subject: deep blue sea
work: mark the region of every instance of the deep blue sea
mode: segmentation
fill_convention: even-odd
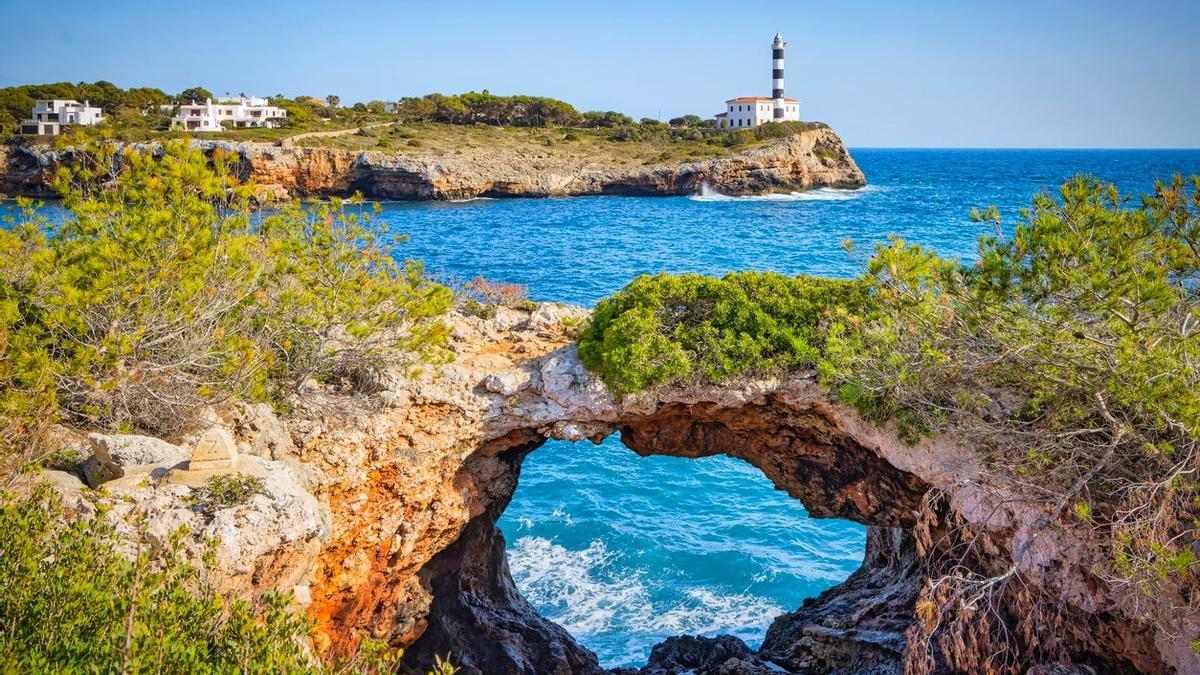
[[[1091,173],[1132,192],[1150,191],[1155,178],[1200,172],[1199,151],[851,150],[867,177],[870,187],[853,192],[823,190],[764,198],[726,198],[718,195],[670,198],[589,198],[384,204],[382,220],[394,232],[410,235],[402,254],[424,260],[428,270],[445,278],[468,279],[477,275],[527,284],[532,298],[591,305],[641,273],[693,271],[714,274],[746,269],[852,277],[861,266],[842,249],[842,239],[853,238],[863,253],[890,234],[969,260],[982,229],[967,217],[971,208],[997,204],[1010,226],[1035,192],[1055,188],[1075,173]],[[848,576],[862,560],[864,528],[844,521],[810,519],[801,504],[775,489],[755,468],[724,456],[697,460],[661,457],[639,458],[611,437],[599,446],[550,441],[525,461],[517,493],[500,521],[516,586],[540,612],[564,626],[608,666],[643,664],[653,644],[670,635],[732,633],[757,646],[772,619]]]
[[[741,268],[852,277],[861,266],[842,249],[842,239],[853,238],[864,253],[891,233],[967,260],[983,229],[969,220],[970,208],[996,204],[1010,226],[1035,192],[1055,188],[1077,172],[1091,173],[1133,192],[1153,190],[1153,179],[1200,172],[1200,151],[852,150],[870,185],[855,192],[823,190],[764,198],[683,197],[635,198],[609,197],[535,200],[478,200],[462,203],[385,204],[383,218],[394,231],[410,235],[405,254],[422,259],[435,274],[462,279],[477,275],[527,284],[532,298],[591,305],[640,274],[664,271],[719,274]],[[772,619],[848,576],[861,563],[865,528],[845,521],[810,519],[801,504],[778,491],[753,467],[725,456],[698,460],[636,456],[612,436],[602,444],[549,442],[526,459],[516,494],[500,521],[516,586],[540,612],[564,626],[608,666],[643,664],[652,646],[670,635],[732,633],[757,646]]]

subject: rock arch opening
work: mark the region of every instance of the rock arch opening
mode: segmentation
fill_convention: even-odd
[[[792,498],[799,499],[814,517],[850,520],[867,526],[864,563],[850,578],[800,606],[781,606],[765,635],[759,654],[715,640],[699,641],[673,640],[657,651],[643,672],[652,673],[675,667],[715,673],[730,657],[795,671],[825,663],[832,668],[874,664],[898,668],[904,653],[904,632],[910,623],[918,583],[912,541],[904,529],[913,527],[926,484],[886,462],[847,433],[817,404],[766,398],[736,406],[697,403],[662,406],[648,413],[587,428],[596,440],[618,429],[621,443],[638,454],[694,458],[722,455],[746,461]],[[456,542],[429,561],[419,575],[433,598],[423,633],[408,649],[410,664],[419,667],[439,655],[453,653],[466,672],[507,673],[594,673],[619,660],[606,657],[604,664],[565,629],[542,616],[518,591],[497,522],[512,499],[523,461],[551,435],[569,435],[561,425],[549,430],[518,429],[469,458],[462,471],[490,475],[489,484],[506,486],[467,526]]]
[[[652,646],[674,635],[734,635],[757,649],[773,619],[848,577],[862,562],[866,528],[848,521],[810,518],[800,502],[777,490],[759,470],[743,461],[723,456],[689,459],[660,455],[644,457],[630,452],[614,434],[598,445],[552,440],[525,459],[515,496],[498,523],[505,537],[510,572],[519,591],[544,616],[564,627],[608,667],[645,665]]]

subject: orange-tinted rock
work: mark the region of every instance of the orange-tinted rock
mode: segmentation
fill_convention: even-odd
[[[360,191],[366,198],[408,200],[453,200],[480,197],[542,197],[615,194],[624,195],[682,195],[699,193],[704,185],[729,196],[798,191],[821,187],[859,188],[867,182],[834,131],[823,127],[741,152],[706,160],[635,167],[606,165],[584,155],[565,154],[533,158],[518,150],[491,147],[449,156],[412,151],[393,154],[322,147],[302,147],[197,139],[193,144],[210,153],[218,150],[239,155],[242,178],[256,182],[266,193],[279,198],[311,196],[347,195]],[[69,154],[42,148],[3,147],[0,151],[0,195],[50,195],[47,185],[60,163],[69,159]]]

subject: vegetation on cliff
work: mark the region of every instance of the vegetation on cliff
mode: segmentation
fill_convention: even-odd
[[[69,419],[92,427],[142,430],[169,436],[186,429],[203,407],[241,399],[283,401],[313,379],[350,386],[370,381],[369,373],[381,365],[440,359],[445,330],[438,318],[451,304],[450,290],[426,280],[418,263],[396,263],[387,235],[374,229],[369,211],[352,203],[289,204],[266,212],[258,211],[253,186],[237,183],[227,158],[218,153],[211,159],[181,143],[168,143],[159,156],[98,144],[76,151],[76,162],[61,171],[57,185],[69,214],[62,223],[50,223],[27,203],[28,210],[0,233],[0,370],[4,429],[35,432],[47,411],[59,410]],[[8,447],[37,448],[24,433],[9,432]]]
[[[970,439],[1025,494],[1039,495],[1047,502],[1047,523],[1068,517],[1094,529],[1112,551],[1107,577],[1148,604],[1196,605],[1193,589],[1200,569],[1195,546],[1200,525],[1200,338],[1200,178],[1159,185],[1155,195],[1133,200],[1095,179],[1079,177],[1063,185],[1059,195],[1039,194],[1010,236],[1003,236],[995,208],[974,214],[977,220],[995,227],[997,234],[980,239],[977,262],[966,265],[897,239],[878,246],[860,278],[842,282],[764,274],[733,274],[719,280],[694,276],[642,277],[600,304],[579,343],[582,360],[618,394],[698,380],[716,382],[742,373],[771,374],[785,368],[817,368],[823,382],[873,419],[896,421],[911,438],[940,431]],[[1013,570],[987,579],[949,564],[943,582],[930,588],[927,607],[975,609],[1012,578]],[[944,613],[984,624],[977,610]],[[925,624],[932,635],[942,610],[929,610]]]
[[[190,563],[183,553],[184,530],[172,533],[168,542],[156,542],[141,521],[132,537],[117,530],[106,518],[103,508],[92,514],[67,518],[49,488],[41,487],[26,499],[0,500],[0,575],[11,582],[0,596],[0,667],[9,672],[221,673],[298,672],[340,674],[393,673],[402,652],[367,638],[355,659],[323,664],[305,645],[312,623],[282,595],[268,594],[253,603],[217,592],[206,577],[207,560],[201,567]],[[436,675],[451,675],[456,669],[439,660]]]
[[[630,393],[670,383],[717,382],[745,373],[781,373],[789,369],[815,366],[824,348],[824,336],[831,323],[861,314],[871,306],[866,283],[806,276],[791,277],[775,273],[738,272],[719,279],[693,274],[677,276],[663,274],[639,277],[620,292],[600,302],[579,341],[581,360],[617,393]]]
[[[295,143],[301,146],[342,148],[353,150],[371,150],[393,154],[420,154],[440,156],[470,155],[482,149],[519,152],[537,157],[580,158],[612,166],[640,166],[666,162],[677,162],[718,157],[806,131],[827,127],[820,123],[796,122],[774,123],[731,132],[706,128],[669,126],[652,120],[646,123],[632,123],[609,126],[525,126],[461,125],[438,122],[413,122],[371,127],[349,135],[302,138]],[[831,149],[831,160],[838,154]]]
[[[976,220],[996,227],[996,235],[981,238],[977,262],[968,267],[898,240],[878,248],[866,271],[881,311],[860,325],[839,327],[831,334],[822,373],[847,401],[879,419],[898,417],[913,431],[946,431],[972,440],[1023,494],[1041,495],[1049,508],[1045,523],[1075,518],[1111,548],[1111,566],[1101,574],[1143,609],[1195,608],[1200,601],[1193,593],[1200,569],[1196,546],[1200,524],[1200,338],[1200,178],[1159,185],[1154,195],[1133,200],[1095,179],[1079,177],[1063,185],[1058,196],[1038,195],[1009,236],[1003,236],[996,209],[975,213]],[[953,609],[931,612],[924,628],[932,635],[942,613],[972,624],[962,632],[987,631],[992,618],[972,611],[1012,578],[1012,569],[989,578],[971,574],[948,561],[942,581],[928,588],[927,606]],[[1015,552],[1018,559],[1031,547],[1028,543]]]
[[[55,448],[45,441],[49,425],[60,418],[87,428],[144,430],[166,437],[187,430],[208,407],[259,398],[286,405],[315,380],[356,392],[371,384],[377,368],[439,360],[446,331],[439,318],[452,301],[450,290],[426,280],[418,263],[396,263],[387,235],[372,227],[370,213],[353,203],[290,204],[263,211],[252,186],[238,183],[226,156],[206,156],[174,141],[154,155],[105,144],[75,144],[75,161],[60,173],[56,184],[67,212],[62,222],[51,222],[30,204],[0,232],[0,481],[13,486],[24,468],[37,468]],[[66,515],[54,493],[41,486],[24,498],[0,491],[0,575],[14,582],[0,600],[0,663],[5,670],[224,672],[392,672],[398,654],[368,640],[354,661],[320,664],[305,644],[312,626],[283,596],[267,596],[250,603],[221,596],[208,584],[204,569],[184,561],[180,532],[164,543],[143,532],[119,533],[100,510]],[[197,492],[194,508],[210,509],[240,503],[261,490],[259,478],[214,480]]]

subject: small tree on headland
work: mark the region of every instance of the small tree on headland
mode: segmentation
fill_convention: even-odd
[[[335,108],[339,107],[340,101],[340,97],[332,94],[327,96],[325,100],[329,107]]]

